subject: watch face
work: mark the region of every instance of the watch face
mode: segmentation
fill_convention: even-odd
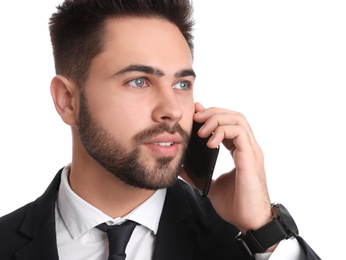
[[[298,236],[299,233],[298,228],[294,220],[288,211],[283,205],[279,204],[278,203],[280,215],[282,219],[282,220],[287,228],[291,231],[293,236]]]

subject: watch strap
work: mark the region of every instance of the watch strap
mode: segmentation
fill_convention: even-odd
[[[274,218],[273,220],[264,226],[257,230],[251,230],[247,231],[246,235],[240,235],[239,239],[240,238],[245,242],[248,248],[252,253],[252,254],[257,253],[262,253],[266,251],[270,247],[276,244],[282,240],[287,238],[288,235],[278,219],[279,218]]]

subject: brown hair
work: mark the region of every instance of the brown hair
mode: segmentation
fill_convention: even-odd
[[[51,16],[49,26],[55,63],[56,73],[67,77],[73,80],[79,87],[83,86],[88,77],[88,73],[91,62],[94,57],[102,52],[104,44],[103,39],[105,32],[105,21],[110,18],[125,16],[154,17],[167,20],[177,26],[185,38],[189,46],[192,54],[193,52],[193,44],[192,27],[194,23],[192,17],[192,5],[190,0],[65,0],[62,4],[57,7],[58,11]]]

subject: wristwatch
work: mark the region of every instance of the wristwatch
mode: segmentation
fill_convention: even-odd
[[[236,238],[238,244],[245,254],[250,255],[253,259],[255,253],[261,253],[265,252],[268,248],[276,244],[282,240],[298,236],[298,229],[293,219],[286,208],[280,204],[272,204],[272,209],[274,217],[272,221],[264,226],[257,230],[250,230],[243,234],[239,233],[239,234]]]

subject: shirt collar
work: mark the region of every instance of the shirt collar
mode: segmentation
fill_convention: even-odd
[[[128,219],[136,222],[150,229],[155,235],[157,232],[166,194],[166,189],[157,190],[152,196],[127,215],[123,217],[114,219],[107,215],[84,200],[72,191],[68,182],[68,177],[70,170],[70,164],[64,168],[61,176],[61,180],[57,203],[57,206],[63,220],[73,239],[76,239],[96,226],[104,222],[110,225],[119,224]]]

